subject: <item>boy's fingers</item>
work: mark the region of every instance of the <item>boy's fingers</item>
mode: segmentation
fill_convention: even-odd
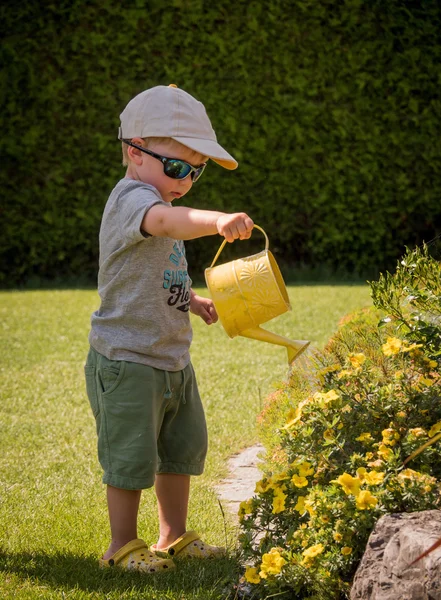
[[[254,224],[251,218],[244,213],[240,213],[233,216],[229,223],[222,227],[218,230],[220,234],[224,236],[226,240],[230,243],[237,239],[248,239],[251,235]]]
[[[233,227],[231,225],[226,231],[225,236],[228,242],[232,242],[239,236],[235,235],[235,231]]]
[[[218,321],[218,315],[214,305],[211,305],[208,309],[211,319],[212,322],[215,323]]]
[[[246,234],[247,230],[245,222],[242,220],[238,222],[237,229],[239,233],[240,238],[242,239],[242,237]]]
[[[251,237],[252,231],[254,226],[254,222],[247,216],[241,221],[240,226],[240,238],[243,239],[247,239]]]

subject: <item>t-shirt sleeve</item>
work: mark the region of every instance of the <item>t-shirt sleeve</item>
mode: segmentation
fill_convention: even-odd
[[[133,243],[144,239],[149,235],[141,230],[141,225],[145,215],[151,207],[157,204],[169,205],[165,202],[153,191],[147,188],[138,187],[119,197],[119,218],[120,232],[124,240]]]

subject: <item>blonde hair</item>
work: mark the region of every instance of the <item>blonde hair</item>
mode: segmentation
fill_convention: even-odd
[[[146,138],[142,138],[144,142],[145,148],[150,148],[156,144],[171,144],[183,145],[169,137],[148,137]],[[128,146],[122,141],[122,165],[126,167],[130,165],[130,159],[128,153]],[[199,153],[188,148],[194,155],[196,162],[199,160],[197,157],[204,156]],[[207,162],[208,157],[203,157],[202,162]]]
[[[148,137],[146,138],[142,138],[145,144],[145,148],[150,148],[152,144],[167,143],[174,140],[171,140],[171,138],[163,137]],[[122,142],[122,165],[127,167],[130,163],[130,159],[128,153],[128,145]]]

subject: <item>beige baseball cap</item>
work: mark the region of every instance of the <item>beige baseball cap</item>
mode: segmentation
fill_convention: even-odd
[[[119,139],[130,139],[136,137],[169,137],[191,149],[210,158],[224,168],[232,170],[237,168],[238,164],[236,160],[218,144],[216,136],[203,104],[186,92],[173,84],[169,86],[157,86],[149,89],[135,96],[128,104],[120,116],[121,124],[119,131]]]

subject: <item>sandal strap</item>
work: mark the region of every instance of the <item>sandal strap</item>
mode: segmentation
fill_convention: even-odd
[[[116,565],[126,556],[132,552],[138,550],[142,548],[147,548],[145,542],[141,539],[136,539],[131,541],[118,550],[113,556],[108,559],[100,559],[100,566],[112,566]]]
[[[176,541],[166,548],[162,549],[163,552],[166,552],[169,556],[173,556],[177,554],[184,548],[194,541],[199,540],[200,538],[196,531],[188,531],[176,540]]]

